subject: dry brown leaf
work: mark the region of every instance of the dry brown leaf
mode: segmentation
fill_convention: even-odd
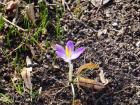
[[[30,3],[32,4],[28,4],[25,9],[26,13],[28,17],[35,26],[35,16],[34,7],[34,3]]]
[[[102,83],[95,81],[95,80],[84,77],[83,78],[80,74],[81,72],[86,70],[89,69],[99,69],[99,66],[96,64],[92,63],[88,63],[86,64],[85,64],[79,67],[79,68],[76,73],[77,77],[77,85],[80,86],[78,85],[82,86],[95,89],[98,90],[100,90],[104,88],[106,83],[107,83],[107,79],[103,78],[104,76],[104,74],[99,74],[101,75],[101,79],[100,77]]]
[[[94,80],[82,77],[78,77],[78,81],[81,83],[94,84],[96,84],[96,81]]]
[[[105,86],[106,85],[101,84],[101,83],[93,85],[94,84],[81,83],[79,83],[79,85],[85,87],[97,90],[98,91],[102,90]]]
[[[26,67],[28,68],[24,67],[22,70],[21,75],[24,81],[24,83],[27,89],[32,90],[31,76],[31,73],[30,72],[32,71],[32,67]],[[27,56],[26,57],[26,62],[27,66],[30,66],[32,63],[31,59]]]
[[[107,81],[109,80],[104,77],[105,73],[103,73],[103,70],[100,70],[99,76],[101,81],[104,85],[108,84],[109,81]]]
[[[83,71],[89,69],[98,69],[100,67],[96,64],[92,63],[89,63],[85,64],[79,67],[76,73],[76,75],[78,75]]]
[[[32,90],[31,76],[31,73],[30,72],[32,68],[31,67],[29,68],[23,68],[23,69],[21,73],[21,75],[24,81],[25,85],[27,89]]]
[[[100,90],[104,88],[104,84],[97,82],[94,80],[82,77],[78,77],[78,80],[77,85],[83,86],[88,88],[92,88],[98,90]]]

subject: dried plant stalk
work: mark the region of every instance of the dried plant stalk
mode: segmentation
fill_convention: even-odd
[[[21,71],[21,75],[24,81],[25,85],[27,88],[27,89],[32,90],[31,76],[30,72],[32,68],[23,68],[22,73]]]
[[[96,81],[94,80],[82,77],[78,77],[78,82],[81,83],[94,84],[96,84]]]
[[[92,63],[89,63],[85,64],[79,67],[76,73],[76,75],[78,75],[83,71],[87,69],[98,69],[100,67],[96,64]]]
[[[84,86],[82,87],[92,88],[98,90],[100,90],[104,88],[104,84],[97,82],[94,80],[82,77],[78,77],[78,80],[77,85]]]

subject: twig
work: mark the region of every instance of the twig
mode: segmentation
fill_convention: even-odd
[[[9,56],[15,51],[21,47],[23,47],[21,46],[25,44],[26,43],[21,43],[20,45],[8,54],[7,56]]]
[[[13,23],[4,17],[2,17],[4,21],[16,27],[20,30],[25,32],[28,31],[24,29]]]
[[[68,85],[67,85],[63,87],[55,93],[49,95],[51,95],[51,96],[55,95],[55,96],[59,93],[64,89],[70,86]],[[58,88],[57,87],[57,89],[58,89]],[[54,97],[54,99],[55,99],[55,98]]]

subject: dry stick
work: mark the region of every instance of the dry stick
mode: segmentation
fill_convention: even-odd
[[[21,46],[25,44],[26,43],[21,43],[20,45],[8,54],[7,56],[9,56],[15,51],[21,47],[23,47]]]
[[[15,24],[8,20],[4,17],[2,17],[4,21],[16,27],[20,30],[26,32],[24,31],[28,31],[24,29]]]

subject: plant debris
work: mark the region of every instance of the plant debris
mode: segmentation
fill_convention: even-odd
[[[31,59],[30,59],[27,55],[26,60],[27,67],[24,67],[22,70],[21,75],[24,81],[26,88],[32,91],[32,86],[31,79],[31,75],[32,67],[28,67],[31,65],[32,65]]]

